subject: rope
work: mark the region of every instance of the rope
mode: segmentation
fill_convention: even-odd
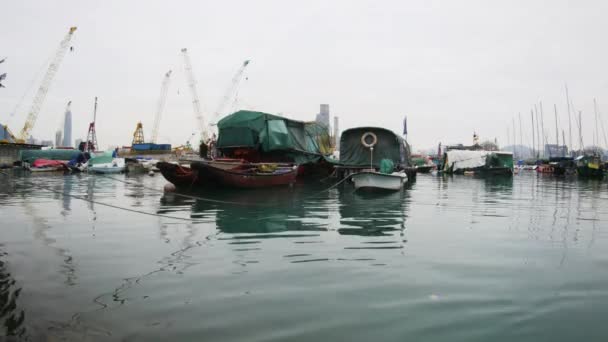
[[[170,219],[180,220],[189,222],[194,221],[190,218],[186,218],[166,215],[151,213],[143,211],[132,209],[127,208],[102,202],[92,200],[88,198],[72,194],[66,193],[62,191],[55,190],[41,185],[35,184],[28,182],[31,186],[35,187],[64,196],[70,197],[85,201],[91,203],[99,205],[113,208],[117,209],[150,216],[162,217]],[[4,174],[5,176],[10,177],[8,173],[0,170],[0,173]]]
[[[219,200],[190,195],[174,192],[174,195],[190,199],[205,201],[214,203],[227,204],[239,205],[246,206],[272,206],[277,204],[256,204],[240,202],[227,201]],[[102,175],[103,177],[111,179],[120,182],[130,185],[135,185],[139,186],[144,189],[161,193],[164,193],[164,191],[138,184],[133,183],[106,175]]]

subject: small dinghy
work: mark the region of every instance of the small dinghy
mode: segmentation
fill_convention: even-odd
[[[105,174],[116,173],[120,173],[125,172],[126,168],[125,159],[123,158],[113,158],[111,162],[105,163],[90,163],[87,169],[89,172]],[[91,159],[92,162],[95,158]]]
[[[351,175],[351,176],[355,189],[370,190],[381,190],[396,191],[400,190],[407,181],[407,177],[406,173],[402,171],[400,172],[385,173],[374,171],[376,170],[364,170]]]

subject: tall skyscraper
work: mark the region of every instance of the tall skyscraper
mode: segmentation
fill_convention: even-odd
[[[60,147],[62,143],[62,134],[61,130],[57,130],[56,132],[55,139],[55,147]]]
[[[64,122],[63,137],[63,142],[62,146],[65,147],[72,147],[72,114],[70,108],[70,106],[71,100],[68,104],[65,114]]]
[[[328,128],[329,128],[329,122],[330,124],[329,117],[329,104],[321,104],[320,107],[320,111],[317,115],[316,118],[316,122],[320,123],[324,125]]]

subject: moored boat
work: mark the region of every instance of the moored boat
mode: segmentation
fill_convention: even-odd
[[[511,152],[497,151],[473,150],[453,149],[455,150],[449,150],[444,153],[442,172],[449,174],[470,174],[486,176],[493,175],[513,175],[513,155]]]
[[[407,176],[405,172],[382,173],[374,170],[364,170],[351,175],[351,176],[355,189],[370,190],[383,190],[396,191],[401,189],[407,180]]]
[[[407,171],[416,171],[411,167],[409,145],[402,137],[387,129],[376,127],[358,127],[344,131],[341,136],[340,145],[341,150],[338,171],[339,178],[350,178],[357,189],[400,190],[409,178]]]
[[[92,163],[88,166],[87,170],[88,172],[104,174],[108,174],[121,173],[126,171],[126,166],[124,158],[113,158],[111,162],[101,163]]]
[[[297,166],[280,166],[272,163],[264,164],[242,164],[237,167],[230,169],[225,169],[218,167],[206,162],[193,162],[191,165],[192,169],[197,173],[198,177],[208,180],[218,185],[239,188],[261,188],[275,186],[285,186],[295,183],[297,175]]]
[[[173,163],[165,162],[159,162],[155,165],[159,170],[165,179],[173,184],[178,187],[189,187],[201,183],[201,180],[195,172],[189,167]]]
[[[594,155],[583,155],[576,158],[575,160],[577,167],[577,173],[579,177],[584,178],[604,178],[604,172],[603,167],[600,156]]]

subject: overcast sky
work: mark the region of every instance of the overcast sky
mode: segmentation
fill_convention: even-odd
[[[530,131],[530,107],[543,100],[546,132],[554,141],[553,103],[558,105],[560,124],[568,131],[564,85],[567,81],[576,110],[582,110],[586,145],[592,142],[594,96],[608,120],[607,48],[606,43],[608,1],[367,1],[37,1],[4,1],[0,23],[0,57],[8,57],[0,71],[9,73],[0,92],[0,122],[9,124],[13,131],[19,132],[49,59],[70,26],[79,26],[73,39],[74,52],[68,52],[51,87],[32,134],[37,138],[52,139],[60,125],[67,100],[73,100],[73,138],[84,137],[92,116],[93,98],[99,96],[97,132],[101,145],[129,145],[137,122],[143,121],[146,136],[150,134],[164,72],[174,70],[160,131],[160,140],[178,145],[187,141],[196,125],[179,49],[188,47],[198,85],[198,92],[209,119],[243,59],[252,60],[238,94],[238,107],[282,114],[297,120],[313,120],[321,103],[330,103],[331,113],[339,116],[341,129],[364,125],[382,126],[400,133],[403,115],[408,115],[409,141],[417,148],[435,147],[437,143],[470,143],[474,130],[484,139],[498,138],[500,144],[507,145],[507,128],[521,111],[525,130]],[[525,134],[524,143],[532,139],[530,133]]]

